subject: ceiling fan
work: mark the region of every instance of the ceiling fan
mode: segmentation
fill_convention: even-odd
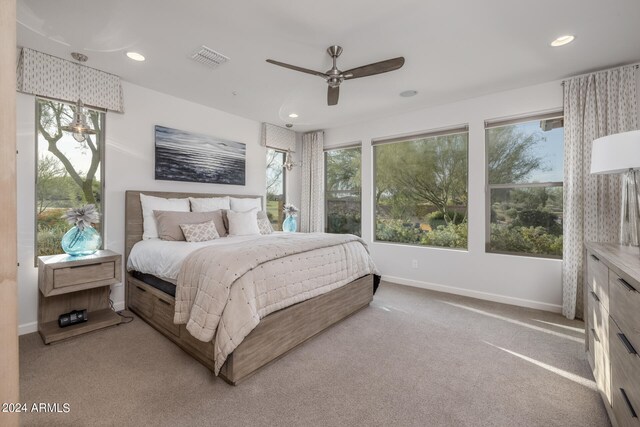
[[[399,57],[370,64],[344,71],[338,69],[336,63],[337,58],[341,55],[343,48],[334,44],[328,48],[327,52],[331,57],[333,61],[333,65],[331,69],[325,72],[320,72],[288,64],[270,59],[265,60],[269,63],[301,72],[318,76],[324,79],[329,85],[328,89],[327,102],[329,106],[338,104],[339,92],[339,86],[343,81],[358,78],[384,73],[396,70],[402,67],[404,63],[404,57]]]

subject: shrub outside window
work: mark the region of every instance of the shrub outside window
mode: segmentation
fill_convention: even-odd
[[[562,112],[500,122],[487,122],[485,127],[488,193],[487,198],[487,251],[507,254],[552,257],[562,257],[563,199],[563,119]]]
[[[282,230],[282,224],[284,219],[283,208],[285,201],[286,175],[285,170],[282,166],[284,162],[285,152],[275,149],[267,148],[266,167],[267,215],[274,230],[278,231]]]
[[[374,141],[375,189],[374,199],[375,207],[375,241],[467,249],[468,161],[468,128],[464,126],[455,128],[437,131],[415,136]]]
[[[325,232],[330,233],[353,234],[361,237],[361,147],[355,147],[325,150]]]

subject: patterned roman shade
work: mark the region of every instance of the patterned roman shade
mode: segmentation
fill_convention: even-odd
[[[283,128],[282,127],[267,123],[262,123],[262,137],[261,141],[262,145],[278,150],[285,151],[289,150],[293,152],[295,151],[295,132],[289,129]]]
[[[24,93],[66,101],[76,102],[80,97],[85,105],[122,113],[124,109],[122,88],[120,77],[115,75],[98,70],[27,48],[22,48],[18,64],[17,77],[17,90]]]

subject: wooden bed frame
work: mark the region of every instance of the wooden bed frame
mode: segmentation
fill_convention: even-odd
[[[367,275],[335,290],[275,312],[262,319],[258,325],[228,357],[220,372],[220,376],[226,381],[233,385],[253,374],[259,368],[278,358],[308,339],[363,308],[367,307],[373,298],[373,275]],[[213,353],[213,342],[205,343],[193,338],[183,325],[175,325],[173,321],[175,301],[173,297],[137,279],[127,272],[126,277],[126,307],[211,370],[214,369]],[[142,239],[143,229],[142,209],[139,194],[168,198],[203,197],[220,197],[224,195],[197,193],[161,192],[149,191],[127,191],[125,206],[125,260],[128,260],[132,246]],[[243,198],[263,196],[239,195],[228,195]]]

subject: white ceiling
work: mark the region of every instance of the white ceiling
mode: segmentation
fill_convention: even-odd
[[[482,0],[451,1],[435,0],[323,0],[215,1],[96,0],[18,0],[18,44],[68,59],[74,50],[90,56],[86,65],[119,75],[126,81],[252,119],[280,124],[292,122],[296,131],[332,127],[523,86],[550,81],[614,65],[640,60],[640,0]],[[345,48],[337,66],[343,70],[398,56],[407,58],[403,68],[395,72],[343,82],[338,106],[326,106],[326,82],[315,76],[299,73],[265,63],[267,57],[320,71],[329,70],[331,60],[324,50],[333,43]],[[231,60],[214,71],[189,59],[189,55],[202,44],[228,56]],[[552,49],[548,42],[563,34],[576,34],[576,40],[570,45]],[[124,56],[127,50],[141,52],[148,60],[139,64]],[[414,98],[402,98],[397,94],[410,88],[420,92]],[[298,119],[287,118],[292,111],[300,114]]]

